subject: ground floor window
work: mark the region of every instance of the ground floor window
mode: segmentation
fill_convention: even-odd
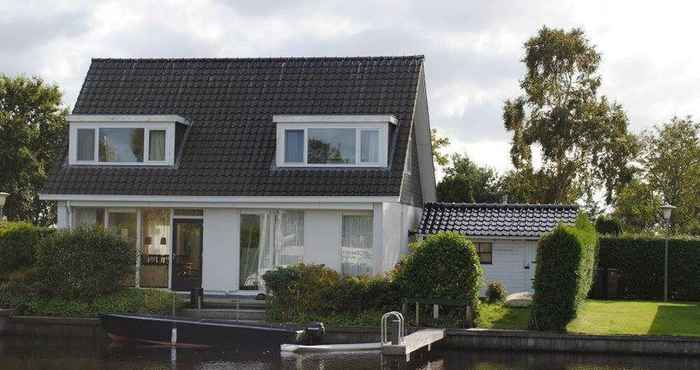
[[[142,244],[143,246],[140,261],[141,274],[140,275],[140,287],[168,288],[168,284],[170,251],[170,247],[172,235],[170,223],[170,209],[148,208],[142,210]]]
[[[493,264],[493,258],[492,243],[488,242],[475,242],[474,244],[476,248],[481,264]]]
[[[72,223],[73,227],[90,226],[104,226],[105,216],[105,212],[104,208],[82,208],[74,207],[72,210],[72,216],[73,218]]]
[[[341,274],[354,276],[363,275],[371,275],[373,272],[373,262],[374,258],[373,247],[373,218],[371,214],[351,214],[342,216],[341,237]]]

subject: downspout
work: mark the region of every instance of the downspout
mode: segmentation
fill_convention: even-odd
[[[70,201],[71,200],[67,200],[66,203],[66,209],[67,221],[67,225],[69,230],[72,230],[72,209]]]

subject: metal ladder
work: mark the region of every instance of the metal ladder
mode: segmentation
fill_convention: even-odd
[[[399,324],[398,327],[398,343],[394,344],[400,344],[404,342],[405,329],[404,324],[404,317],[402,313],[397,311],[392,311],[384,314],[381,319],[381,341],[382,345],[390,342],[388,339],[388,320],[391,318],[397,319]]]

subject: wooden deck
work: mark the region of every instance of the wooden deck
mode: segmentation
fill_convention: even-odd
[[[403,343],[397,344],[382,344],[382,354],[389,356],[405,356],[408,361],[410,358],[410,354],[422,348],[427,346],[429,351],[432,344],[445,338],[446,334],[446,329],[423,329],[403,337]]]

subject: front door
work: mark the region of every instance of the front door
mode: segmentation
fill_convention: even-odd
[[[173,245],[172,282],[172,290],[179,291],[188,291],[192,289],[202,287],[202,260],[203,238],[203,224],[202,220],[194,219],[175,219],[173,222]]]
[[[529,292],[534,293],[534,284],[536,267],[537,249],[537,244],[528,242],[525,247],[525,287]]]

